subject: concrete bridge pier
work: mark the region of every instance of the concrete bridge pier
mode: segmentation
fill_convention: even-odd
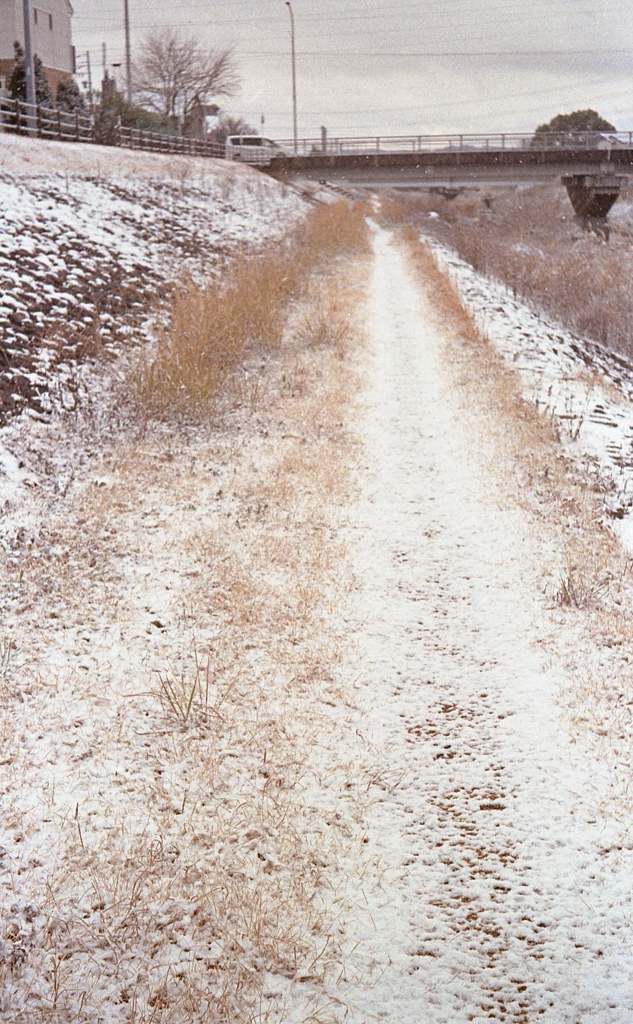
[[[578,174],[561,177],[566,188],[578,222],[584,230],[593,231],[607,241],[609,236],[608,213],[620,194],[628,179],[623,176],[603,174]]]

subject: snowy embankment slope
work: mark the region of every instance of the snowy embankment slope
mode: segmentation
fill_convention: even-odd
[[[0,418],[26,407],[45,414],[57,403],[72,409],[80,382],[76,367],[93,355],[114,356],[128,345],[146,339],[151,329],[148,306],[164,298],[176,279],[207,277],[242,250],[280,237],[306,208],[300,197],[258,172],[223,161],[128,152],[106,147],[45,142],[0,134]]]
[[[520,376],[523,395],[557,425],[562,442],[574,459],[584,462],[588,470],[599,478],[605,490],[605,514],[629,550],[633,551],[633,363],[595,343],[571,334],[513,298],[509,288],[480,274],[453,252],[430,238],[426,238],[440,264],[450,275],[465,305],[479,328]]]
[[[278,239],[305,214],[306,205],[300,196],[254,170],[222,161],[131,152],[108,147],[47,142],[0,134],[0,424],[7,424],[0,437],[0,539],[6,550],[16,553],[28,545],[44,501],[54,500],[90,457],[91,440],[60,425],[59,414],[73,414],[83,407],[102,426],[117,419],[107,393],[118,361],[134,347],[150,342],[173,284],[193,277],[200,280],[220,272],[228,259]],[[50,430],[29,427],[30,419],[50,424]]]

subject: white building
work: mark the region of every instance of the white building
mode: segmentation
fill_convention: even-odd
[[[42,60],[54,97],[60,79],[71,76],[74,71],[74,53],[71,36],[71,20],[73,9],[69,0],[34,0],[31,5],[32,13],[32,35],[33,51]],[[4,89],[14,63],[14,43],[16,39],[24,48],[23,0],[0,0],[0,95]]]

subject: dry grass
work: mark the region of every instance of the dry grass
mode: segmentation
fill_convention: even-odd
[[[554,602],[562,607],[581,609],[604,607],[602,598],[606,596],[606,604],[608,604],[609,592],[613,593],[613,576],[602,561],[594,565],[585,563],[581,565],[570,561],[559,571],[558,581],[553,581],[548,590],[549,594]]]
[[[50,649],[56,650],[56,682],[45,667],[26,708],[16,703],[13,729],[0,739],[14,763],[0,771],[15,800],[13,827],[23,852],[8,901],[0,905],[2,1009],[18,1024],[66,1024],[99,1020],[140,1024],[250,1024],[293,1020],[339,1021],[346,1009],[329,1007],[323,983],[339,969],[339,920],[346,882],[337,866],[342,857],[363,849],[349,787],[363,767],[344,763],[345,728],[337,708],[348,700],[336,669],[346,650],[341,615],[350,586],[337,529],[340,504],[350,495],[354,442],[346,424],[358,383],[349,354],[359,339],[353,309],[362,297],[363,266],[349,257],[344,272],[319,258],[281,338],[273,337],[259,392],[252,402],[236,387],[220,421],[188,432],[150,420],[141,442],[119,443],[103,454],[103,484],[74,487],[20,562],[30,641],[48,612],[47,580],[53,581],[58,630],[39,634],[37,650],[44,666]],[[39,795],[23,813],[19,805],[27,790]],[[44,789],[43,777],[59,780],[61,794]],[[66,796],[65,758],[72,773],[72,796]],[[332,310],[334,334],[321,328]],[[92,668],[83,670],[84,650],[89,650]]]
[[[348,342],[353,338],[356,327],[350,301],[349,286],[341,284],[335,276],[317,277],[312,280],[309,292],[310,300],[308,306],[293,322],[293,331],[298,341],[306,347],[335,347],[343,356]]]
[[[607,246],[595,235],[584,232],[576,223],[567,194],[562,186],[532,186],[487,193],[483,190],[468,191],[452,200],[436,195],[422,195],[386,203],[381,212],[389,222],[405,220],[435,235],[452,246],[478,271],[504,282],[516,296],[548,314],[572,331],[595,340],[627,357],[633,356],[633,295],[630,284],[633,273],[633,252],[630,229],[616,227]]]
[[[386,195],[381,198],[377,211],[377,216],[381,224],[387,227],[400,226],[404,223],[413,220],[415,213],[420,212],[417,205],[410,196],[403,200],[393,195]],[[425,204],[423,213],[427,211],[427,204]]]
[[[140,409],[153,415],[214,413],[219,400],[235,382],[235,372],[244,359],[257,353],[278,349],[293,305],[309,287],[312,278],[325,261],[367,253],[369,246],[368,231],[362,210],[342,201],[329,205],[316,207],[286,245],[279,246],[275,252],[254,258],[245,258],[233,265],[223,278],[204,287],[191,286],[176,292],[172,302],[168,326],[159,340],[156,352],[143,360],[135,375],[134,388]],[[339,329],[325,322],[332,313],[340,324],[340,311],[333,308],[333,298],[328,294],[324,305],[310,314],[316,318],[314,343],[329,342]]]
[[[300,236],[309,259],[312,260],[311,253],[321,253],[319,259],[346,256],[353,253],[366,254],[370,251],[369,237],[365,217],[366,210],[359,204],[352,206],[345,202],[341,201],[317,207],[306,221]]]
[[[301,278],[288,256],[278,253],[271,256],[243,260],[232,268],[226,279],[203,288],[192,286],[176,293],[172,303],[169,325],[159,343],[157,353],[146,360],[137,374],[136,387],[140,402],[150,411],[158,414],[178,410],[195,414],[213,408],[232,377],[247,348],[276,348],[280,345],[289,301],[299,293]]]

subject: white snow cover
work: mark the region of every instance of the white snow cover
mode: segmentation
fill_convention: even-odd
[[[131,342],[144,340],[149,334],[148,306],[164,297],[173,281],[193,277],[200,280],[216,273],[229,257],[280,238],[305,211],[305,203],[299,194],[251,168],[224,161],[123,152],[112,148],[16,138],[0,134],[0,379],[16,383],[0,409],[30,407],[47,414],[55,404],[72,409],[77,385],[73,368],[88,351],[115,354]]]
[[[539,588],[540,551],[522,510],[501,505],[477,453],[477,421],[464,422],[427,307],[388,234],[377,231],[368,316],[367,391],[356,429],[364,442],[358,473],[360,495],[345,533],[358,586],[349,623],[359,660],[349,667],[355,705],[324,701],[333,725],[321,756],[313,751],[308,792],[317,827],[327,817],[364,842],[327,869],[349,879],[340,912],[347,955],[329,976],[329,1020],[359,1024],[480,1024],[493,1020],[524,1024],[631,1024],[633,988],[630,815],[608,816],[604,765],[584,760],[563,727],[558,695],[566,686],[565,669],[541,646],[553,623]],[[247,516],[247,499],[227,492],[236,450],[228,448],[221,464],[195,466],[204,482],[176,508],[149,487],[142,506],[121,505],[117,521],[106,524],[95,551],[100,561],[111,551],[103,592],[122,600],[122,621],[113,628],[91,590],[82,622],[58,620],[51,578],[51,619],[29,623],[33,647],[18,656],[19,668],[44,655],[51,672],[49,717],[34,715],[27,679],[12,711],[28,762],[28,785],[20,788],[21,805],[3,809],[29,819],[33,834],[19,840],[8,827],[0,851],[5,909],[20,925],[8,941],[18,957],[44,922],[28,899],[29,870],[44,876],[54,857],[59,821],[106,845],[112,819],[133,825],[139,810],[126,797],[125,778],[149,789],[162,751],[148,750],[146,761],[131,758],[131,747],[145,744],[141,715],[154,713],[154,701],[139,694],[121,717],[118,740],[108,751],[98,745],[111,691],[92,693],[93,676],[132,693],[146,658],[174,657],[188,616],[172,598],[183,572],[170,531],[201,532]],[[632,386],[627,365],[545,323],[443,249],[441,254],[482,325],[524,375],[525,392],[559,416],[564,442],[613,480],[612,512],[627,507],[627,399],[583,374],[588,361],[627,394]],[[30,529],[73,483],[60,420],[29,422],[25,416],[0,434],[0,532],[7,551],[15,544],[14,579],[6,589],[3,622],[17,628],[27,614],[18,568]],[[109,208],[127,213],[111,252],[123,263],[137,251],[157,273],[169,273],[165,252],[141,231],[147,183],[123,173],[126,197]],[[88,208],[100,232],[98,206],[112,186],[82,181],[76,203],[67,203],[55,178],[50,223],[73,211],[75,229],[106,252],[109,235],[93,237]],[[284,1024],[307,1021],[310,996],[322,994],[313,982],[270,977],[266,984],[285,997]],[[110,492],[121,480],[78,442],[77,487],[89,496]],[[195,771],[185,760],[161,786],[178,811],[197,797]],[[228,803],[256,766],[252,753],[240,760],[239,742],[222,741],[233,759],[225,781]],[[110,978],[103,980],[103,1021],[122,1020],[125,1008],[108,1003]],[[337,766],[363,765],[346,796],[336,770]],[[184,919],[174,965],[194,955]],[[362,780],[365,817],[355,821],[349,804]],[[269,704],[280,720],[294,711],[281,692]],[[40,202],[29,186],[24,190],[26,223]],[[11,652],[0,632],[0,675]],[[42,801],[54,809],[55,820],[41,821]],[[261,231],[275,214],[270,208],[261,215]],[[73,570],[77,551],[61,551]],[[244,239],[256,238],[245,215]],[[101,569],[86,564],[86,578]],[[19,877],[8,868],[26,865]]]
[[[480,1024],[492,1020],[552,1024],[628,1024],[633,1014],[633,961],[630,953],[632,842],[616,854],[607,854],[618,824],[595,812],[604,783],[598,763],[583,764],[562,727],[556,699],[565,674],[538,646],[551,627],[537,583],[539,555],[522,511],[501,506],[477,455],[477,421],[465,423],[442,362],[442,344],[398,251],[378,232],[369,323],[373,348],[365,436],[366,483],[354,528],[357,571],[363,583],[360,596],[359,731],[375,749],[383,795],[372,805],[367,822],[367,856],[380,865],[380,876],[364,880],[357,919],[350,926],[351,960],[370,965],[370,979],[342,986],[354,1021],[396,1024]]]
[[[519,372],[524,398],[534,403],[558,424],[561,441],[573,456],[598,473],[607,486],[606,508],[609,519],[628,549],[633,550],[633,363],[595,343],[573,335],[512,297],[510,290],[504,285],[481,275],[452,251],[429,237],[423,239],[431,246],[441,267],[449,272],[463,302],[478,326],[503,356]]]

